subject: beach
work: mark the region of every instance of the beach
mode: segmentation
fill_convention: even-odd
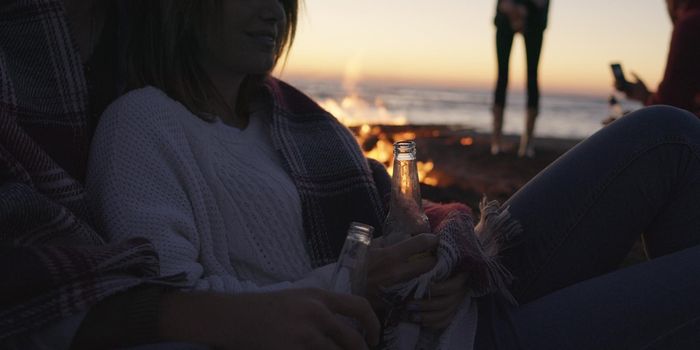
[[[363,84],[349,85],[339,81],[304,80],[293,82],[352,131],[366,156],[379,160],[389,168],[393,141],[416,140],[420,172],[422,176],[421,190],[423,198],[437,202],[459,202],[467,204],[478,215],[478,205],[483,197],[504,202],[546,167],[577,144],[600,129],[602,120],[608,116],[606,96],[543,95],[542,111],[536,127],[534,144],[536,154],[534,158],[517,158],[517,149],[523,122],[524,96],[516,91],[506,115],[502,154],[495,156],[490,154],[490,91],[426,86],[396,86],[381,84]],[[623,265],[629,265],[646,259],[638,242]],[[635,110],[638,105],[628,103],[622,106],[627,110]]]
[[[535,140],[535,158],[519,158],[516,153],[520,135],[507,134],[503,139],[503,153],[496,156],[490,155],[490,134],[463,127],[452,125],[374,125],[371,132],[377,133],[379,137],[363,135],[362,127],[349,127],[357,137],[364,152],[378,149],[378,143],[396,141],[405,136],[414,136],[417,144],[417,159],[423,164],[431,164],[431,170],[426,173],[435,182],[431,184],[421,183],[421,192],[424,199],[436,202],[459,202],[468,205],[478,217],[479,203],[483,197],[503,203],[535,176],[562,155],[583,140],[570,138],[540,137]],[[628,266],[647,260],[639,239],[621,265]]]
[[[433,179],[432,183],[422,183],[423,198],[439,202],[460,201],[477,210],[480,199],[484,196],[494,200],[505,201],[537,174],[581,140],[564,138],[538,138],[535,142],[536,156],[532,158],[519,158],[516,154],[519,135],[503,135],[503,152],[496,156],[490,155],[490,134],[463,127],[442,125],[375,125],[373,132],[378,133],[383,141],[389,143],[413,136],[417,144],[417,157],[420,162],[432,164],[431,169],[425,173]],[[361,146],[370,158],[374,155],[370,151],[377,148],[377,138],[368,137],[362,138],[361,127],[349,127],[360,139]],[[380,160],[389,166],[386,156]]]

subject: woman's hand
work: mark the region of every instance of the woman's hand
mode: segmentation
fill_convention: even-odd
[[[351,295],[339,294],[317,289],[299,289],[267,293],[228,295],[213,293],[174,293],[163,300],[159,327],[161,335],[168,340],[200,343],[218,348],[233,349],[368,349],[367,343],[374,345],[378,343],[380,324],[366,299]],[[366,342],[360,333],[338,315],[349,317],[357,321],[366,334]]]
[[[368,255],[367,298],[374,309],[380,312],[384,310],[385,305],[382,301],[380,288],[393,286],[398,283],[407,281],[417,277],[431,270],[436,265],[436,258],[431,254],[420,254],[435,251],[439,241],[436,235],[428,233],[424,233],[412,237],[404,241],[388,247],[382,247],[382,238],[373,239]]]
[[[457,311],[459,306],[463,303],[468,292],[466,285],[467,278],[465,273],[458,273],[446,281],[433,285],[430,290],[428,299],[418,300],[413,300],[407,305],[408,317],[409,321],[431,328],[441,329],[447,327],[452,321]]]
[[[635,78],[635,82],[628,82],[620,86],[621,83],[616,83],[616,88],[621,91],[625,93],[628,99],[635,100],[645,104],[651,94],[644,82],[634,73],[632,73],[633,77]]]

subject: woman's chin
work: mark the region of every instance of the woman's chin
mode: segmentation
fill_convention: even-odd
[[[248,74],[253,75],[263,75],[268,73],[273,70],[275,63],[273,58],[265,57],[261,57],[260,59],[249,63],[246,70]]]

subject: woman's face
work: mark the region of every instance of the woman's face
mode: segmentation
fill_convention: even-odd
[[[228,73],[245,75],[250,74],[265,74],[273,68],[280,43],[286,27],[286,19],[283,4],[278,0],[223,0],[221,12],[215,12],[205,31],[206,36],[203,40],[203,49],[200,55],[203,64],[218,70],[224,70]]]

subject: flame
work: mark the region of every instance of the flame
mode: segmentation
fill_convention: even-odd
[[[399,125],[407,125],[407,119],[405,115],[401,113],[393,113],[388,110],[383,101],[376,99],[373,105],[361,98],[358,94],[353,92],[349,95],[342,98],[340,102],[332,98],[328,98],[320,102],[319,105],[332,114],[342,123],[347,126],[356,126],[366,124]]]
[[[465,137],[460,140],[460,144],[464,146],[469,146],[473,145],[474,141],[475,140],[471,137]]]
[[[400,133],[396,133],[393,135],[394,139],[398,141],[409,140],[415,140],[416,138],[416,134],[413,132],[404,132]]]
[[[390,176],[393,174],[393,144],[392,140],[415,140],[417,136],[415,132],[410,131],[400,132],[389,135],[382,130],[380,126],[374,125],[370,125],[370,121],[366,120],[357,109],[353,109],[360,100],[355,97],[345,97],[342,104],[337,104],[332,99],[328,99],[321,105],[328,111],[334,115],[345,125],[349,127],[360,125],[355,136],[359,144],[362,145],[369,139],[373,137],[376,138],[376,143],[372,149],[363,152],[366,157],[374,159],[385,165]],[[429,160],[425,162],[417,161],[417,167],[420,181],[425,184],[433,186],[438,186],[439,180],[431,174],[435,164]],[[403,117],[393,117],[392,119],[384,120],[381,124],[388,125],[405,125],[406,121]]]
[[[423,183],[433,186],[438,186],[439,182],[437,178],[430,175],[430,174],[434,167],[434,163],[432,161],[422,162],[418,161],[417,164],[419,176],[419,180]]]
[[[363,151],[366,157],[375,159],[385,165],[391,176],[393,171],[393,140],[415,140],[417,135],[411,131],[396,133],[389,135],[383,131],[379,125],[406,125],[408,121],[404,113],[389,111],[384,101],[377,96],[372,104],[363,99],[357,91],[357,84],[361,77],[361,53],[347,63],[343,82],[343,86],[346,92],[346,96],[339,100],[328,98],[318,102],[320,106],[333,115],[344,125],[350,127],[359,127],[356,136],[358,143],[362,145],[371,138],[376,138],[375,146],[368,151]],[[431,174],[435,164],[429,160],[425,162],[418,161],[417,165],[420,182],[437,187],[439,180]],[[433,131],[432,136],[436,137],[440,135],[440,131]]]
[[[364,152],[366,157],[374,159],[384,164],[391,175],[393,168],[391,167],[393,159],[393,144],[387,140],[380,138],[377,143],[375,147],[369,151]],[[365,141],[358,137],[358,142],[362,143]]]
[[[389,141],[386,134],[382,133],[380,128],[374,127],[364,124],[360,129],[356,138],[361,145],[369,137],[374,136],[378,137],[375,147],[368,151],[363,152],[366,157],[375,159],[385,165],[390,176],[393,174],[393,143]],[[419,161],[417,163],[419,179],[422,183],[433,186],[438,186],[439,180],[431,174],[435,164],[429,160],[425,162]],[[405,140],[414,139],[415,137],[406,137],[416,133],[407,132],[405,133],[398,133],[393,136],[397,140]],[[402,136],[399,139],[398,135]]]

